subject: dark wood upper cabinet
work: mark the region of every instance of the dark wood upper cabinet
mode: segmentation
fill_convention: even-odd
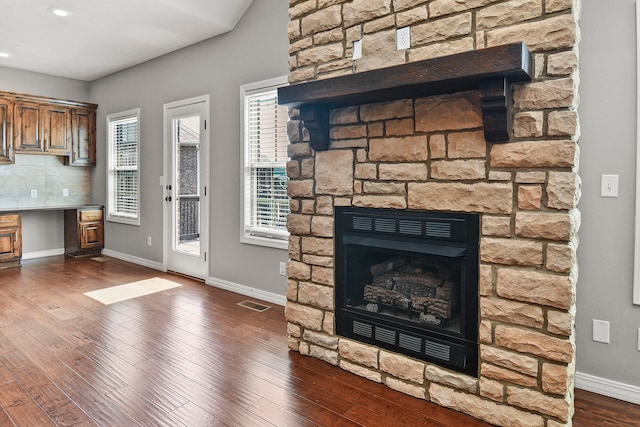
[[[14,148],[17,153],[26,152],[39,153],[44,151],[44,139],[43,130],[41,125],[42,121],[40,104],[32,102],[20,101],[15,103],[14,112],[15,123]]]
[[[94,166],[96,163],[96,137],[95,133],[96,125],[96,112],[92,109],[83,109],[77,108],[72,110],[71,122],[72,144],[71,156],[68,159],[68,164],[76,166]]]
[[[0,164],[10,164],[14,162],[13,157],[13,140],[12,135],[13,113],[13,101],[11,100],[0,97]]]
[[[45,150],[47,153],[66,156],[70,155],[71,151],[71,109],[55,105],[44,105],[42,113],[43,136],[45,143]]]
[[[14,153],[47,154],[63,156],[66,165],[79,166],[94,166],[96,162],[96,115],[97,105],[74,101],[56,99],[9,92],[0,92],[0,164],[9,164],[14,162]]]

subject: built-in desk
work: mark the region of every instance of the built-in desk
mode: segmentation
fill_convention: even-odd
[[[0,268],[14,267],[20,265],[22,254],[22,224],[21,211],[64,211],[64,226],[65,254],[73,257],[95,255],[99,255],[104,247],[103,205],[92,205],[70,206],[65,206],[30,207],[20,208],[0,208]]]

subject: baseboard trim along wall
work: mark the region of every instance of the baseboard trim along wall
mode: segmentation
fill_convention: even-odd
[[[109,256],[118,259],[136,264],[157,270],[166,271],[162,263],[153,261],[146,259],[129,255],[111,250],[107,249],[102,249],[102,255]]]
[[[60,249],[55,249],[43,251],[30,252],[24,253],[22,255],[22,259],[24,260],[40,258],[52,256],[63,255],[65,252],[64,248],[58,248]]]
[[[598,377],[584,373],[576,372],[575,377],[575,384],[576,388],[621,400],[636,404],[640,404],[640,387],[635,386],[622,383],[604,378]]]
[[[284,306],[286,301],[286,296],[269,292],[243,285],[217,278],[209,277],[205,283],[212,286],[237,293],[243,295],[252,297],[275,304],[282,306]]]

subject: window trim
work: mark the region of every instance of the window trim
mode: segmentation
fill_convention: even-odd
[[[288,84],[288,80],[287,75],[247,84],[240,86],[240,132],[241,166],[240,171],[241,186],[240,209],[241,216],[240,227],[240,241],[243,243],[280,249],[288,249],[289,232],[274,232],[272,236],[266,236],[270,233],[265,233],[265,237],[252,235],[248,234],[245,226],[247,219],[245,213],[245,208],[248,201],[248,194],[246,190],[248,184],[247,181],[248,176],[246,170],[248,149],[245,125],[246,120],[245,101],[246,96],[256,93],[268,91],[284,86]]]
[[[106,116],[106,142],[107,154],[106,183],[106,207],[107,213],[106,220],[110,222],[114,222],[131,225],[140,226],[140,170],[141,166],[140,145],[140,129],[141,125],[140,116],[140,107],[128,110],[110,114]],[[137,143],[136,147],[137,153],[137,162],[136,171],[137,183],[136,194],[137,210],[135,218],[121,216],[112,212],[113,201],[111,197],[112,180],[110,175],[113,168],[112,165],[113,160],[111,155],[113,143],[110,138],[110,126],[112,122],[125,119],[135,117],[137,121]]]

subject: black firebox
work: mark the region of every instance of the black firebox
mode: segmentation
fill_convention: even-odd
[[[479,216],[475,214],[414,211],[349,207],[335,207],[335,246],[336,328],[339,335],[374,345],[477,377],[478,359],[478,272]]]

